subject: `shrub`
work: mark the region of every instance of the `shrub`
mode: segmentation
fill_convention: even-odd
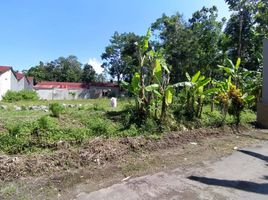
[[[29,90],[22,90],[18,92],[21,96],[22,98],[22,100],[30,100],[28,101],[33,100],[38,100],[39,98],[37,93],[35,92],[37,91]]]
[[[240,90],[236,88],[236,86],[235,85],[231,85],[230,90],[229,89],[228,95],[231,101],[231,105],[229,109],[229,113],[235,117],[236,124],[239,124],[241,119],[241,113],[242,111],[245,107],[245,102],[242,96],[242,94]]]
[[[39,99],[37,93],[35,91],[27,90],[22,90],[17,92],[15,91],[9,91],[11,90],[7,91],[5,95],[3,97],[3,101],[12,102],[24,100],[28,101],[33,100],[37,100]]]
[[[11,124],[13,125],[9,125],[6,127],[8,131],[10,136],[15,137],[16,137],[20,134],[21,130],[21,125],[19,124]]]
[[[141,134],[141,132],[138,127],[134,124],[131,124],[129,128],[122,131],[119,136],[125,137],[128,136],[132,137],[137,136]]]
[[[52,116],[55,117],[59,117],[62,112],[63,112],[64,108],[63,106],[58,103],[54,103],[49,105],[49,109],[52,113]]]
[[[43,117],[39,118],[37,122],[38,122],[38,128],[42,130],[47,130],[51,127],[53,126],[53,122],[52,119],[47,116],[41,116]]]

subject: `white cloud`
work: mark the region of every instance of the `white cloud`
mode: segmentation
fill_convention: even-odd
[[[92,66],[96,72],[98,74],[100,74],[105,70],[101,67],[102,63],[95,58],[90,58],[88,62],[88,64]]]

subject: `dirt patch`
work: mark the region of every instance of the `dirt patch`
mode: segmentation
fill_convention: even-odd
[[[42,175],[54,172],[65,171],[71,169],[77,169],[87,167],[96,167],[104,165],[120,159],[125,155],[142,150],[151,151],[175,147],[184,144],[191,142],[195,142],[204,138],[211,137],[219,137],[223,135],[233,134],[240,130],[244,130],[245,128],[241,126],[238,130],[230,127],[222,127],[224,128],[205,129],[207,128],[201,129],[170,133],[164,135],[160,138],[156,139],[151,137],[142,136],[134,138],[130,137],[115,139],[111,139],[97,138],[89,141],[83,144],[78,148],[74,148],[69,144],[65,142],[60,142],[55,145],[58,150],[50,154],[22,155],[10,156],[4,155],[0,156],[0,179],[3,181],[16,179],[21,177]]]
[[[0,165],[2,183],[0,180],[0,199],[71,199],[82,191],[89,192],[111,185],[127,177],[138,176],[163,170],[173,168],[182,167],[186,170],[193,165],[202,164],[205,160],[217,159],[234,151],[234,147],[240,147],[256,143],[268,139],[268,135],[257,130],[240,127],[238,130],[231,127],[226,127],[218,129],[203,129],[179,132],[167,134],[162,137],[157,139],[145,136],[133,138],[107,139],[99,138],[89,141],[78,148],[74,148],[69,144],[64,142],[58,145],[58,150],[54,153],[42,155],[6,156],[1,156]],[[236,132],[244,130],[243,133]]]

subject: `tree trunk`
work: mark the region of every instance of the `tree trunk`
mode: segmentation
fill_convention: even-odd
[[[242,12],[240,8],[240,17],[239,32],[239,42],[238,53],[238,57],[241,58],[242,43],[242,36],[243,22],[243,10]]]
[[[211,108],[211,112],[214,112],[215,107],[214,98],[214,94],[212,97]]]
[[[166,110],[167,108],[165,100],[165,94],[162,99],[162,103],[161,116],[161,121],[165,120],[166,114]]]

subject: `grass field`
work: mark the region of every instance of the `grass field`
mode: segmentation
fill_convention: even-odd
[[[219,111],[210,112],[209,107],[205,107],[202,120],[192,122],[180,120],[170,129],[162,130],[155,128],[155,124],[149,122],[142,127],[138,127],[134,125],[127,126],[125,118],[129,115],[124,109],[130,102],[130,100],[124,99],[118,100],[118,107],[114,108],[110,107],[110,99],[95,99],[92,100],[58,101],[34,101],[10,103],[1,102],[0,105],[4,105],[8,107],[7,109],[0,109],[0,151],[10,154],[38,152],[45,150],[54,150],[61,142],[66,142],[75,148],[90,138],[99,137],[112,137],[135,136],[143,134],[157,136],[168,130],[177,130],[182,127],[193,128],[215,126],[221,119],[221,115]],[[68,104],[77,105],[82,104],[78,107],[70,108],[65,108],[59,118],[51,117],[51,113],[37,110],[28,110],[24,109],[20,111],[15,111],[14,106],[20,106],[24,108],[35,105],[48,105],[55,102],[62,104]],[[242,122],[245,123],[255,121],[256,115],[251,111],[247,111],[242,114]],[[233,123],[233,118],[227,115],[227,123]]]

